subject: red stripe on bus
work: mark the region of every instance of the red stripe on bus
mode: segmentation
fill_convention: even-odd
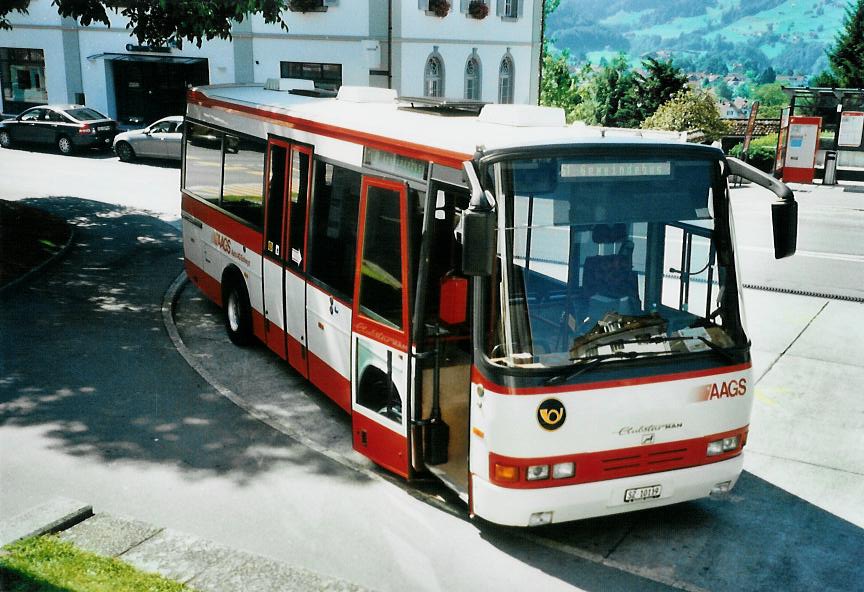
[[[350,381],[339,373],[320,358],[310,351],[307,350],[309,373],[309,380],[344,410],[351,415],[351,388]]]
[[[304,345],[290,334],[287,335],[288,354],[288,360],[291,366],[300,374],[305,378],[308,378],[308,369]]]
[[[184,261],[187,276],[200,291],[217,305],[222,307],[222,297],[221,284],[187,258]]]
[[[262,251],[262,245],[263,237],[262,232],[246,225],[221,212],[207,202],[183,192],[182,203],[182,211],[191,215],[220,233],[237,242],[242,248],[244,247],[260,255]]]
[[[676,381],[746,371],[752,367],[751,361],[742,364],[698,370],[631,378],[575,384],[538,387],[509,387],[497,384],[485,377],[476,366],[472,367],[472,382],[480,385],[496,394],[513,395],[527,395],[560,393],[615,388]]]
[[[390,429],[359,413],[355,413],[352,418],[353,428],[353,446],[355,450],[368,457],[381,466],[405,478],[408,478],[408,453],[407,438]]]
[[[370,133],[317,122],[282,113],[208,97],[200,91],[188,91],[187,101],[206,107],[213,107],[252,115],[285,123],[296,129],[402,155],[411,158],[428,161],[460,170],[463,162],[472,159],[472,155],[395,139]]]
[[[681,441],[578,454],[535,458],[518,458],[489,453],[489,475],[492,482],[502,487],[520,489],[532,489],[589,483],[701,466],[727,460],[741,454],[745,443],[749,425],[735,430]],[[715,456],[707,456],[707,447],[710,442],[735,436],[740,437],[737,448]],[[575,477],[556,479],[551,478],[553,464],[573,462],[575,466]],[[518,481],[496,480],[495,475],[495,464],[518,468]],[[541,480],[528,481],[525,474],[529,466],[549,465],[549,477]]]
[[[265,319],[261,312],[260,312],[253,307],[252,311],[253,335],[258,339],[264,343],[266,339],[265,328]]]

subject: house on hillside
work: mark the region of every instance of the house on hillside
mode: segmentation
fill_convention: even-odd
[[[205,40],[201,48],[180,42],[163,47],[142,45],[128,33],[126,19],[110,10],[110,26],[97,23],[83,28],[73,20],[60,17],[50,0],[31,0],[28,14],[10,13],[11,31],[0,31],[0,94],[3,113],[17,113],[40,103],[85,103],[123,122],[149,122],[166,115],[184,113],[186,88],[196,85],[259,82],[278,77],[312,80],[319,89],[336,90],[343,84],[394,88],[402,96],[442,96],[505,103],[536,103],[539,89],[540,27],[541,0],[450,0],[449,4],[431,0],[291,0],[284,17],[290,31],[265,23],[259,15],[233,25],[232,40]]]
[[[721,99],[718,103],[718,110],[723,119],[745,119],[749,117],[752,106],[749,100],[741,97],[737,97],[732,100]]]

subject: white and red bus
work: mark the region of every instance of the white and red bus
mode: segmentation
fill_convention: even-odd
[[[259,339],[351,415],[354,448],[381,466],[408,479],[433,472],[468,502],[471,514],[505,525],[539,525],[659,506],[728,491],[741,473],[753,397],[751,365],[727,183],[733,173],[772,189],[780,199],[773,207],[776,257],[794,254],[797,210],[787,187],[711,147],[689,144],[674,136],[567,125],[561,109],[398,98],[393,90],[343,86],[336,97],[322,97],[308,82],[283,79],[260,85],[209,86],[188,93],[182,180],[183,235],[187,276],[205,295],[224,308],[227,333],[238,345]]]

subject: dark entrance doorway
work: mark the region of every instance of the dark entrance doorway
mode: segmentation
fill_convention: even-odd
[[[181,58],[182,62],[176,58],[126,55],[121,59],[112,60],[117,115],[121,124],[146,125],[163,117],[171,115],[183,115],[185,111],[187,87],[205,85],[210,82],[207,59]]]

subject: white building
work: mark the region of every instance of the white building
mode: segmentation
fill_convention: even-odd
[[[61,18],[49,0],[32,0],[28,15],[10,14],[13,30],[0,32],[0,85],[3,113],[16,113],[37,103],[85,103],[123,121],[150,120],[184,111],[185,89],[191,85],[265,81],[275,77],[312,78],[318,87],[334,89],[343,84],[394,87],[401,96],[445,96],[449,98],[472,98],[490,102],[537,103],[540,41],[540,0],[310,0],[316,7],[309,12],[285,12],[288,34],[277,25],[267,25],[260,16],[247,19],[232,28],[233,40],[206,40],[200,49],[187,42],[172,48],[141,46],[128,32],[125,18],[110,11],[111,25],[94,24],[83,28],[73,20]]]

